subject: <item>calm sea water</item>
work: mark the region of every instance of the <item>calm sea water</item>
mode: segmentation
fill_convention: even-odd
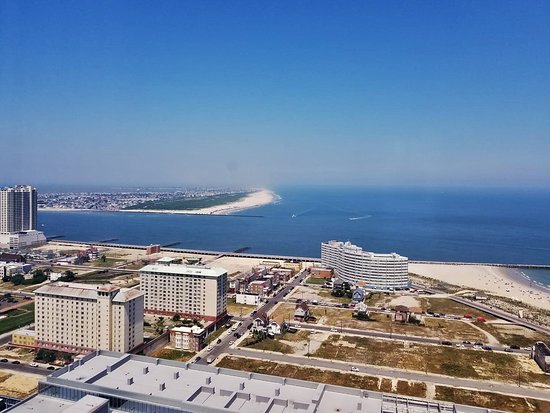
[[[233,216],[191,216],[156,214],[94,212],[39,212],[39,224],[48,236],[64,235],[66,239],[94,241],[116,238],[122,243],[144,244],[155,243],[166,244],[180,241],[180,248],[231,251],[250,246],[249,252],[320,257],[320,242],[328,239],[349,240],[369,250],[380,252],[397,252],[414,260],[550,264],[550,191],[523,191],[359,189],[289,188],[277,190],[282,199],[278,203],[246,211],[245,214],[262,215],[261,219]],[[550,284],[550,271],[527,271],[534,278]]]

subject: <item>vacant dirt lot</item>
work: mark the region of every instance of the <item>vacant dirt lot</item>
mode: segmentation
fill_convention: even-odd
[[[424,345],[386,340],[378,340],[360,337],[342,336],[333,334],[324,342],[313,356],[330,359],[391,367],[408,370],[424,371],[456,377],[474,378],[513,383],[517,383],[519,372],[523,383],[537,386],[550,388],[550,376],[538,372],[534,367],[526,367],[535,363],[527,357],[493,352],[461,349],[452,347]]]
[[[19,373],[15,374],[4,370],[0,370],[0,394],[16,398],[24,398],[36,392],[40,376]]]
[[[375,377],[362,374],[346,373],[339,371],[323,369],[319,369],[291,364],[286,364],[229,356],[225,356],[217,365],[217,367],[223,367],[252,372],[294,378],[304,380],[369,390],[389,392],[418,397],[426,397],[426,385],[423,383],[388,379]]]

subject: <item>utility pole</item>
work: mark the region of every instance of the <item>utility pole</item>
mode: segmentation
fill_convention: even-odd
[[[424,347],[425,351],[425,373],[427,376],[428,372],[428,355],[427,346]]]

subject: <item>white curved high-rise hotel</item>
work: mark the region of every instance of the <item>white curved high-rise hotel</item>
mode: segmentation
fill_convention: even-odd
[[[334,269],[337,276],[343,280],[354,283],[361,282],[365,284],[364,287],[369,289],[386,290],[391,290],[408,288],[410,284],[408,273],[408,258],[395,253],[385,254],[369,252],[365,251],[361,248],[348,242],[332,241],[321,243],[321,260],[323,266],[330,267]]]

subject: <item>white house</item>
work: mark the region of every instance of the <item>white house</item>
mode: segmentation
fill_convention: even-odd
[[[255,294],[245,294],[237,293],[236,296],[236,303],[240,304],[251,305],[256,305],[260,303],[261,302],[261,298],[259,295]]]

